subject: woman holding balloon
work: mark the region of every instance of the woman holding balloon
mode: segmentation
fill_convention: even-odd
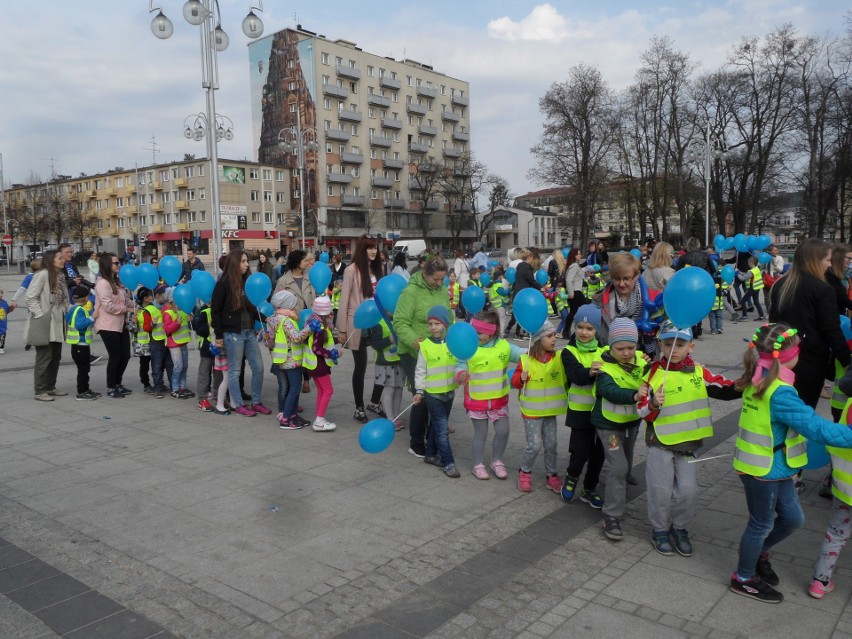
[[[356,242],[351,263],[344,271],[343,282],[337,318],[338,342],[348,346],[353,355],[354,367],[352,378],[353,397],[355,401],[355,409],[353,417],[358,423],[367,423],[367,418],[363,398],[369,345],[366,335],[355,329],[354,322],[355,313],[363,301],[374,297],[376,287],[383,274],[383,270],[376,237],[364,234]],[[384,417],[384,412],[381,407],[382,386],[374,384],[367,410]],[[387,418],[393,419],[394,415]]]
[[[122,376],[131,358],[130,343],[130,333],[128,327],[128,314],[136,312],[131,292],[124,285],[118,275],[121,264],[116,254],[107,252],[99,256],[99,269],[100,277],[95,286],[96,301],[93,315],[95,319],[94,330],[101,336],[108,354],[108,360],[106,373],[107,379],[108,396],[112,398],[120,398],[131,392],[122,385]]]

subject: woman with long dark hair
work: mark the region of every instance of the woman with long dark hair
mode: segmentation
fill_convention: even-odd
[[[249,417],[257,414],[268,415],[272,411],[262,404],[261,397],[263,382],[263,364],[253,324],[259,317],[258,311],[245,294],[245,284],[250,272],[248,255],[241,250],[232,250],[228,255],[222,275],[213,290],[211,301],[211,323],[215,336],[215,343],[220,349],[224,346],[228,362],[228,385],[232,403],[236,413]],[[252,370],[251,403],[245,405],[240,388],[240,368],[244,357]]]
[[[352,352],[355,365],[352,377],[352,385],[355,408],[353,419],[364,424],[367,420],[363,398],[368,354],[368,341],[353,325],[355,311],[362,302],[373,297],[376,285],[383,274],[377,239],[368,235],[362,235],[356,242],[351,264],[344,270],[342,290],[337,318],[338,340],[341,344],[348,342],[347,346]],[[381,406],[382,387],[374,384],[370,401],[366,409],[381,416],[385,416]],[[395,416],[387,416],[391,419]]]
[[[101,336],[108,354],[108,360],[106,369],[107,395],[112,398],[122,398],[131,392],[122,385],[122,376],[131,358],[130,343],[130,334],[127,324],[128,313],[133,313],[135,309],[131,292],[121,282],[118,275],[121,264],[116,254],[107,252],[99,255],[99,278],[95,286],[96,301],[93,314],[95,331]]]

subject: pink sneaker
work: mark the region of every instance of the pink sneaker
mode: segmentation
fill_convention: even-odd
[[[505,466],[503,462],[499,460],[494,460],[490,465],[490,467],[498,479],[505,480],[508,475]]]
[[[826,585],[817,579],[813,579],[808,589],[808,593],[812,598],[821,599],[827,594],[833,591],[834,587],[833,581],[831,581]]]
[[[252,406],[252,410],[256,413],[262,414],[263,415],[267,415],[271,414],[271,410],[263,405],[262,403],[257,403]]]
[[[234,412],[239,415],[248,417],[252,417],[256,415],[256,412],[252,410],[245,405],[243,405],[236,408]]]
[[[393,421],[395,431],[399,431],[404,429],[406,426],[402,423],[401,419],[397,419]]]
[[[518,478],[518,487],[519,491],[526,493],[530,493],[532,490],[531,476],[531,472],[525,472],[519,469]]]
[[[561,495],[562,483],[558,475],[549,475],[546,480],[546,487],[551,490]]]
[[[478,479],[483,480],[487,480],[491,478],[487,471],[484,464],[479,464],[474,466],[471,472]]]

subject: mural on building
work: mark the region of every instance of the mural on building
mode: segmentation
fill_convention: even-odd
[[[313,75],[314,53],[310,39],[300,40],[295,31],[283,30],[250,46],[250,67],[252,71],[252,107],[255,139],[258,161],[270,165],[287,167],[292,170],[298,168],[298,157],[296,152],[284,152],[279,143],[281,131],[287,129],[295,133],[300,127],[304,137],[306,131],[316,131],[315,83]],[[300,208],[299,197],[305,196],[305,227],[307,235],[316,235],[318,202],[316,175],[320,149],[305,152],[305,182],[304,189],[297,171],[292,171],[287,225],[297,227],[296,221]],[[308,132],[307,141],[314,140]]]

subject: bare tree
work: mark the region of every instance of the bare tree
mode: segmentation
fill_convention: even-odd
[[[409,189],[412,194],[412,200],[419,203],[420,211],[418,216],[420,235],[428,244],[430,243],[429,234],[432,227],[431,220],[431,211],[439,211],[441,204],[439,197],[443,200],[444,190],[444,172],[442,166],[433,158],[425,153],[412,153],[409,164]]]
[[[503,207],[510,206],[513,197],[510,191],[508,182],[505,178],[492,174],[488,174],[483,185],[483,194],[487,203],[486,208],[482,211],[477,211],[475,218],[475,239],[481,242],[486,234],[490,226],[498,214],[498,211]]]

